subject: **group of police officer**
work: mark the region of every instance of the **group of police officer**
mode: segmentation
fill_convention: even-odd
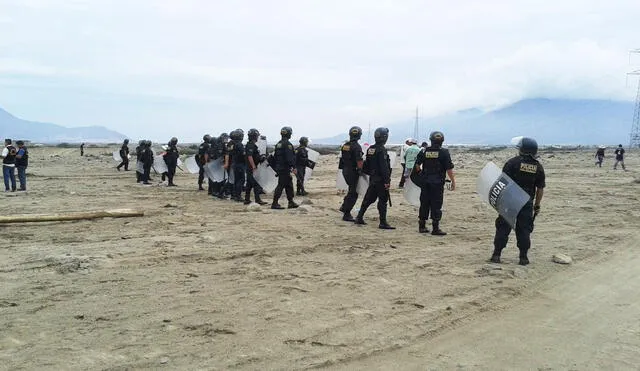
[[[265,153],[260,153],[258,142],[261,138],[260,132],[256,129],[250,129],[247,134],[248,138],[247,144],[243,144],[244,136],[244,131],[240,129],[233,130],[229,134],[223,133],[217,137],[204,135],[203,140],[198,149],[196,160],[199,167],[198,188],[203,191],[204,178],[208,178],[208,194],[221,199],[228,197],[232,200],[246,204],[250,204],[252,191],[256,203],[262,205],[268,204],[260,198],[264,192],[256,180],[254,174],[257,170],[259,164],[268,161],[271,168],[275,171],[278,178],[278,184],[274,192],[274,196],[271,209],[284,209],[278,202],[284,190],[288,201],[287,208],[295,208],[299,206],[294,200],[293,181],[292,174],[296,175],[297,185],[297,195],[303,196],[307,195],[304,185],[305,170],[308,163],[308,153],[307,146],[309,141],[307,137],[300,137],[300,145],[295,149],[290,141],[293,131],[291,127],[283,127],[280,133],[282,138],[275,146],[274,152],[270,157]],[[233,179],[233,182],[225,181],[215,182],[206,176],[205,168],[210,161],[222,161],[227,179]],[[244,190],[244,199],[241,197]]]
[[[390,203],[389,191],[392,170],[389,156],[385,146],[389,136],[389,129],[380,127],[374,131],[375,144],[367,148],[365,153],[359,143],[362,135],[362,128],[355,126],[349,130],[349,141],[341,145],[341,154],[339,166],[348,186],[348,191],[339,210],[343,213],[342,220],[361,225],[366,224],[364,216],[369,206],[376,201],[379,214],[379,229],[396,229],[389,225],[387,218],[387,203]],[[426,223],[430,216],[432,223],[431,234],[437,236],[447,235],[440,227],[445,184],[449,182],[448,188],[455,191],[456,185],[453,170],[454,166],[449,151],[442,147],[444,140],[444,133],[435,131],[430,134],[430,145],[422,148],[417,156],[414,167],[408,171],[410,180],[421,189],[418,217],[418,233],[429,233]],[[519,155],[507,161],[502,171],[514,180],[531,197],[518,215],[515,227],[520,266],[529,264],[527,253],[531,245],[530,236],[533,230],[535,217],[539,212],[545,184],[545,171],[537,159],[538,144],[533,138],[524,138],[518,143]],[[501,251],[506,247],[512,227],[500,215],[495,223],[494,251],[489,261],[500,264]],[[357,186],[362,174],[369,175],[369,184],[356,218],[351,213],[358,199]]]
[[[266,161],[275,172],[278,179],[271,205],[272,209],[285,209],[278,202],[284,191],[288,202],[287,208],[295,208],[299,206],[294,200],[293,175],[296,175],[297,195],[307,195],[304,185],[305,170],[309,163],[307,146],[309,138],[301,137],[299,146],[295,149],[290,140],[293,132],[291,127],[286,126],[281,129],[281,139],[275,146],[273,154],[259,153],[258,140],[262,137],[257,129],[249,129],[247,144],[243,144],[244,132],[241,128],[215,137],[205,135],[196,155],[196,160],[199,167],[198,187],[202,191],[206,174],[205,167],[210,161],[222,160],[227,180],[218,183],[208,178],[208,195],[250,204],[252,191],[255,202],[261,205],[268,204],[260,198],[264,192],[253,175],[260,164]],[[392,172],[390,158],[385,146],[389,137],[389,129],[382,127],[374,131],[375,143],[364,150],[359,143],[363,130],[356,125],[349,129],[349,140],[340,147],[341,155],[339,165],[348,187],[341,208],[342,220],[365,226],[364,215],[369,207],[377,201],[380,229],[391,230],[396,229],[387,222],[387,205],[391,203],[389,192]],[[407,169],[408,176],[414,184],[421,188],[418,218],[418,232],[441,236],[448,234],[440,228],[445,184],[453,191],[456,187],[453,164],[449,150],[443,147],[444,133],[435,131],[430,134],[430,144],[419,151],[413,169]],[[503,172],[514,180],[531,198],[519,213],[515,227],[517,245],[520,251],[519,264],[524,265],[529,263],[527,252],[531,244],[530,240],[535,218],[539,211],[545,185],[544,169],[537,159],[538,144],[531,138],[523,138],[518,145],[519,153],[504,165]],[[142,173],[136,172],[139,183],[150,184],[150,173],[154,160],[151,141],[141,140],[136,150],[137,161],[142,163]],[[494,251],[489,261],[499,264],[502,250],[506,247],[512,227],[500,215],[495,223]],[[175,186],[173,180],[178,162],[177,138],[173,137],[169,142],[163,155],[168,171],[162,174],[163,182],[167,176],[169,186]],[[356,217],[352,213],[358,198],[357,186],[362,175],[368,175],[369,183]],[[117,168],[124,167],[128,171],[128,140],[125,140],[120,151],[122,162]],[[426,223],[431,218],[432,231],[427,228]]]

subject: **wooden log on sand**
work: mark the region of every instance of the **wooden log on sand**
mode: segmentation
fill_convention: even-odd
[[[0,216],[0,224],[15,223],[46,222],[61,221],[86,220],[104,218],[143,217],[145,212],[129,209],[110,209],[112,210],[107,210],[87,212],[68,213],[46,214],[15,215],[7,216]]]

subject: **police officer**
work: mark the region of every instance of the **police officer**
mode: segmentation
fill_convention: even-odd
[[[605,153],[606,147],[602,146],[598,148],[594,157],[595,157],[596,161],[595,160],[595,165],[597,165],[602,168],[602,164],[605,157]]]
[[[363,200],[355,222],[362,225],[366,224],[363,218],[368,207],[378,199],[377,207],[379,212],[379,229],[395,229],[395,227],[390,226],[387,221],[387,203],[389,200],[389,192],[391,177],[391,172],[390,159],[385,146],[390,131],[386,128],[382,127],[376,129],[374,133],[375,143],[367,149],[366,158],[363,169],[364,173],[369,175],[369,186]]]
[[[15,192],[17,187],[16,185],[15,172],[15,165],[17,150],[12,144],[12,139],[4,139],[5,147],[2,151],[1,155],[3,162],[3,173],[5,188],[5,192]]]
[[[128,172],[129,161],[128,157],[129,153],[129,149],[128,146],[129,140],[125,139],[119,151],[119,154],[121,158],[121,162],[117,167],[118,172],[123,166],[126,172],[127,170]]]
[[[144,185],[150,185],[150,172],[154,162],[154,155],[153,151],[151,147],[152,146],[152,142],[148,140],[145,140],[144,143],[143,151],[141,156],[141,160],[143,164],[143,173],[142,180]]]
[[[176,186],[173,180],[176,172],[179,156],[179,151],[177,147],[178,140],[176,137],[172,137],[167,146],[167,148],[163,156],[164,161],[167,166],[167,170],[168,186]]]
[[[138,171],[138,163],[142,162],[142,156],[144,149],[144,145],[145,141],[141,139],[138,143],[138,145],[135,149],[136,155],[136,182],[139,183],[142,181],[142,175],[143,174]]]
[[[244,204],[250,204],[251,202],[250,198],[251,192],[253,189],[255,201],[257,204],[264,205],[268,203],[261,200],[260,195],[261,189],[254,177],[254,173],[257,169],[258,164],[262,162],[263,158],[259,151],[257,144],[260,134],[257,129],[250,129],[248,132],[248,141],[245,147],[247,170],[247,183]]]
[[[229,135],[226,133],[221,133],[217,139],[212,141],[209,153],[208,161],[224,161],[225,157],[227,154],[227,143],[229,139]],[[224,198],[224,181],[218,182],[213,182],[210,178],[210,182],[209,184],[212,195],[220,199]]]
[[[350,140],[341,146],[341,155],[339,165],[345,180],[348,186],[348,190],[339,211],[343,212],[343,220],[352,222],[356,220],[351,216],[351,212],[357,201],[358,195],[357,190],[357,186],[359,178],[362,173],[363,165],[363,154],[361,146],[358,142],[362,135],[362,129],[357,126],[352,126],[349,131],[349,136]]]
[[[306,169],[308,162],[308,152],[307,147],[309,141],[307,137],[301,137],[299,141],[300,145],[296,148],[295,153],[296,161],[296,172],[297,188],[296,195],[301,196],[305,196],[309,194],[305,191],[304,184]]]
[[[297,208],[299,205],[294,202],[293,180],[292,179],[291,173],[296,173],[295,164],[295,154],[293,145],[289,141],[292,135],[292,128],[287,126],[281,129],[281,140],[276,144],[274,154],[275,169],[278,180],[278,184],[274,192],[273,202],[271,206],[272,209],[284,209],[279,203],[279,200],[282,194],[283,190],[285,190],[288,201],[288,208]]]
[[[430,138],[431,145],[418,153],[415,164],[415,171],[418,184],[421,188],[419,216],[419,233],[428,233],[429,231],[426,227],[426,221],[431,214],[433,231],[432,229],[432,235],[444,236],[446,233],[440,229],[440,222],[442,215],[442,208],[446,175],[448,175],[451,181],[451,189],[455,191],[455,180],[453,172],[454,165],[453,165],[449,151],[443,148],[444,136],[440,131],[435,131],[430,134]]]
[[[237,129],[231,132],[230,137],[231,140],[228,146],[228,153],[225,159],[225,169],[228,169],[230,173],[233,173],[234,179],[231,194],[232,195],[231,199],[237,202],[242,202],[241,196],[245,181],[246,163],[246,155],[242,141],[244,138],[244,133],[242,129]]]
[[[206,158],[210,147],[211,137],[209,134],[203,135],[203,141],[198,148],[198,152],[195,157],[196,162],[199,168],[198,187],[200,191],[204,190],[203,185],[204,180],[205,176],[205,172]]]
[[[29,154],[28,148],[24,145],[24,141],[18,140],[16,143],[18,147],[16,155],[15,165],[18,173],[18,178],[20,183],[20,187],[17,191],[26,191],[26,170],[28,166],[28,162]]]
[[[533,230],[535,217],[539,212],[545,184],[545,173],[543,167],[536,159],[538,149],[538,145],[534,138],[523,137],[518,144],[519,155],[508,160],[503,168],[503,172],[516,182],[523,190],[529,194],[530,199],[518,214],[515,229],[517,244],[519,251],[519,265],[525,265],[529,264],[527,253],[531,245],[530,236]],[[496,231],[494,241],[494,250],[490,262],[500,263],[501,251],[506,247],[511,230],[511,226],[500,215],[495,221]]]
[[[616,159],[613,169],[617,170],[618,163],[619,164],[621,164],[623,170],[626,171],[625,165],[624,162],[624,157],[625,151],[621,143],[618,147],[614,152]]]

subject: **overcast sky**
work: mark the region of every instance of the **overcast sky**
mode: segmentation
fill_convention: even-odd
[[[635,83],[625,84],[626,73],[630,70],[628,50],[640,47],[640,1],[636,0],[422,0],[0,0],[0,106],[22,118],[56,123],[66,126],[104,125],[135,138],[165,139],[174,135],[193,142],[206,132],[215,134],[239,127],[246,130],[254,126],[273,139],[284,124],[294,127],[294,136],[305,135],[318,138],[338,134],[355,123],[366,128],[369,123],[375,126],[410,119],[418,105],[425,117],[473,107],[496,107],[528,97],[557,97],[632,100],[635,96]],[[634,62],[640,67],[640,55]]]

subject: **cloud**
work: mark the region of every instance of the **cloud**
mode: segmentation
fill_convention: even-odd
[[[285,121],[312,136],[328,135],[345,129],[355,122],[383,123],[411,117],[416,105],[426,117],[472,107],[493,108],[527,97],[548,97],[632,99],[635,91],[624,86],[625,73],[629,70],[627,51],[637,46],[635,23],[640,14],[640,2],[620,0],[614,4],[593,0],[538,1],[406,0],[401,1],[327,0],[290,1],[154,0],[125,1],[121,0],[1,0],[3,9],[0,19],[0,47],[3,51],[0,67],[5,82],[0,81],[0,104],[26,118],[53,116],[60,124],[79,125],[95,121],[90,112],[101,112],[101,99],[87,100],[86,117],[79,115],[73,101],[85,96],[110,97],[108,116],[100,118],[118,130],[131,130],[131,104],[138,104],[136,132],[161,126],[171,131],[182,116],[194,133],[210,128],[213,120],[217,130],[258,125],[265,131],[275,132]],[[57,110],[25,109],[26,89],[37,89],[38,81],[45,86],[67,86],[63,96],[56,96]],[[38,94],[56,94],[55,88]],[[156,101],[171,102],[157,107]]]

